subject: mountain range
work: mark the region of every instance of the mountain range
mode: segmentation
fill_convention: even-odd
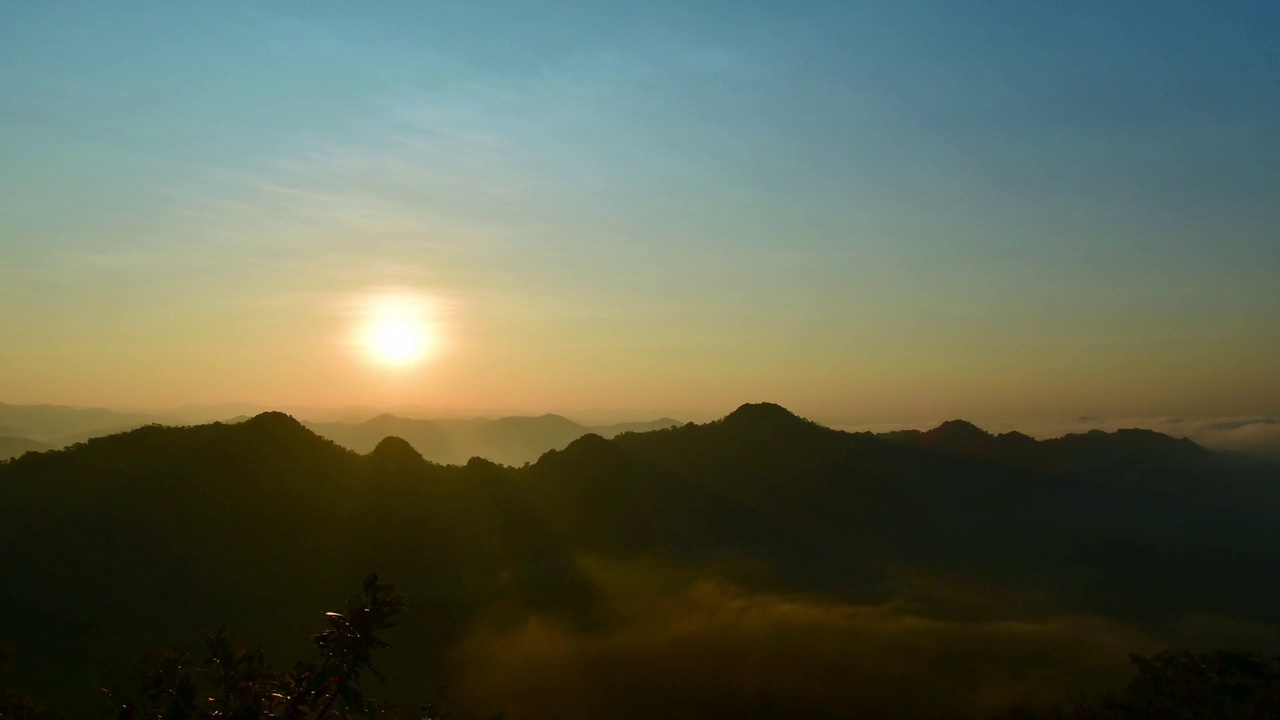
[[[471,457],[483,457],[503,464],[518,465],[535,460],[547,450],[561,449],[579,437],[593,432],[607,438],[626,432],[639,432],[678,425],[678,421],[666,417],[652,421],[588,426],[554,414],[529,417],[417,419],[384,414],[361,421],[303,421],[314,432],[352,450],[367,454],[386,436],[402,437],[431,461],[446,464],[464,463]],[[0,403],[0,459],[9,459],[30,451],[55,449],[152,424],[183,425],[215,419],[231,423],[246,420],[249,415],[216,414],[232,410],[246,410],[245,406],[225,406],[180,408],[172,412],[132,413],[96,408],[79,408],[51,405],[13,405]]]
[[[583,430],[564,418],[520,418],[458,426],[384,416],[359,424],[306,425],[282,413],[192,427],[150,426],[0,463],[0,617],[23,618],[0,629],[24,661],[18,677],[72,708],[85,708],[100,687],[148,649],[194,640],[193,633],[223,624],[279,653],[295,653],[326,603],[371,569],[397,581],[414,599],[387,666],[406,705],[446,685],[461,717],[512,709],[515,716],[701,717],[749,710],[741,702],[781,702],[841,716],[883,710],[890,687],[906,713],[977,716],[993,702],[1035,700],[1066,682],[1104,682],[1103,668],[1141,646],[1228,644],[1280,649],[1280,473],[1275,465],[1214,453],[1187,440],[1142,430],[1093,432],[1040,441],[1017,433],[993,434],[960,420],[926,431],[848,433],[822,427],[771,403],[746,404],[718,421],[645,431],[623,426],[582,434],[519,468],[475,457],[457,466],[423,457],[458,458],[484,443],[504,443],[525,453]],[[834,674],[823,684],[806,681],[792,670]],[[813,640],[801,648],[790,641],[798,633]]]
[[[595,434],[609,438],[628,432],[642,432],[677,426],[680,422],[667,418],[651,421],[587,427],[559,415],[549,414],[533,417],[512,416],[495,419],[411,419],[384,414],[362,422],[303,422],[312,431],[356,452],[365,453],[372,451],[382,439],[392,436],[405,440],[427,459],[440,464],[461,464],[473,457],[481,457],[501,464],[516,465],[533,461],[549,450],[558,450],[584,435]]]

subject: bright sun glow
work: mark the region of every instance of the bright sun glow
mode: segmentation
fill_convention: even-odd
[[[435,349],[435,338],[433,328],[427,317],[425,303],[417,299],[404,297],[379,297],[371,301],[361,332],[360,343],[369,358],[384,365],[402,367],[416,364],[427,358]]]

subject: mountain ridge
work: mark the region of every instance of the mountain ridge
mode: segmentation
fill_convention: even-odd
[[[877,433],[855,433],[834,429],[800,416],[773,402],[745,403],[719,419],[706,423],[688,423],[692,428],[725,427],[738,431],[788,434],[805,433],[868,436],[925,447],[964,452],[993,447],[1069,447],[1073,449],[1105,446],[1132,454],[1175,449],[1190,456],[1205,457],[1216,453],[1185,437],[1178,438],[1149,429],[1124,428],[1111,431],[1093,430],[1040,440],[1016,431],[996,435],[964,419],[950,419],[929,430],[902,430]],[[464,452],[451,462],[429,458],[419,444],[432,445],[432,439],[441,439],[440,446],[449,446],[439,420],[404,418],[387,412],[359,423],[323,423],[303,421],[281,411],[265,411],[250,417],[237,417],[221,423],[273,428],[277,432],[296,432],[299,428],[365,455],[388,437],[404,439],[420,455],[439,464],[463,465],[472,456],[510,465],[534,461],[548,450],[562,450],[589,433],[608,440],[627,433],[643,434],[660,429],[679,429],[680,423],[670,418],[602,426],[584,426],[553,412],[537,416],[512,416],[490,421],[442,421],[480,425],[490,431],[534,426],[543,437],[523,441],[538,451],[519,454],[517,460],[507,462],[475,452]],[[335,425],[374,431],[361,440],[335,438]],[[23,437],[5,437],[6,442],[30,443],[44,451],[60,448]],[[113,428],[104,435],[82,438],[78,443],[128,432],[133,429]],[[537,443],[550,435],[551,446],[543,448]],[[567,430],[573,435],[568,439],[556,434],[556,430]],[[437,438],[421,436],[424,429]]]
[[[1280,502],[1273,473],[1252,466],[1236,467],[1192,444],[1156,434],[1098,433],[1059,443],[995,435],[952,423],[941,436],[982,438],[980,451],[932,443],[928,432],[887,437],[828,429],[774,405],[756,403],[714,421],[605,438],[590,432],[517,467],[473,457],[464,464],[429,463],[408,441],[388,435],[364,455],[342,447],[285,413],[267,411],[241,422],[172,427],[153,425],[0,464],[0,612],[35,607],[67,627],[98,627],[123,656],[106,658],[104,646],[86,635],[71,635],[55,654],[79,665],[130,661],[144,650],[181,641],[180,633],[230,617],[268,643],[291,634],[277,620],[283,614],[306,618],[313,598],[326,598],[374,566],[430,607],[431,624],[406,631],[404,646],[440,649],[409,656],[399,672],[427,676],[446,668],[453,645],[487,612],[518,619],[535,612],[579,629],[606,626],[619,611],[583,569],[584,558],[677,567],[684,573],[728,573],[745,587],[882,606],[894,602],[902,574],[963,576],[1005,594],[1042,598],[1053,611],[1113,617],[1176,640],[1180,619],[1193,611],[1280,625],[1280,612],[1265,600],[1277,586],[1258,570],[1280,562]],[[9,630],[19,648],[39,648],[53,630],[40,622]],[[1184,450],[1202,460],[1183,463]]]

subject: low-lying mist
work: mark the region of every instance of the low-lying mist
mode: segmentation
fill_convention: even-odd
[[[450,696],[467,710],[504,712],[511,718],[684,718],[773,716],[786,717],[979,717],[1012,705],[1060,703],[1071,694],[1116,686],[1129,672],[1128,653],[1155,650],[1159,641],[1117,621],[1089,615],[1059,615],[1018,619],[987,617],[945,619],[948,609],[914,601],[855,604],[818,596],[753,590],[717,575],[680,571],[651,562],[612,562],[592,557],[580,565],[607,598],[611,616],[599,623],[585,624],[545,615],[483,620],[456,646]]]

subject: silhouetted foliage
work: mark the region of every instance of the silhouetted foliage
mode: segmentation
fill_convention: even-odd
[[[25,692],[12,688],[0,686],[0,720],[43,720],[48,717],[45,707]],[[7,647],[0,647],[0,676],[7,674],[12,667],[13,651]]]
[[[1155,720],[1194,718],[1198,720],[1258,719],[1280,717],[1280,657],[1252,653],[1219,651],[1214,653],[1164,652],[1151,657],[1132,656],[1138,673],[1122,693],[1101,696],[1084,714],[1085,718],[1102,720],[1148,718]]]
[[[999,716],[998,720],[1272,720],[1280,716],[1280,656],[1269,656],[1251,652],[1223,651],[1208,653],[1181,651],[1165,651],[1152,656],[1130,655],[1137,673],[1123,690],[1079,698],[1066,704],[1039,711],[1026,707],[1013,708]]]
[[[221,630],[205,637],[206,659],[196,665],[183,650],[149,654],[143,661],[133,688],[107,692],[112,706],[110,717],[116,720],[207,720],[322,720],[326,718],[384,718],[391,708],[375,698],[364,697],[360,680],[365,670],[384,680],[373,663],[372,651],[390,647],[375,632],[396,626],[391,620],[406,608],[407,598],[388,583],[380,583],[375,573],[365,578],[361,593],[351,596],[344,611],[324,614],[330,628],[313,637],[319,657],[299,662],[285,672],[266,665],[263,651],[234,645]]]

